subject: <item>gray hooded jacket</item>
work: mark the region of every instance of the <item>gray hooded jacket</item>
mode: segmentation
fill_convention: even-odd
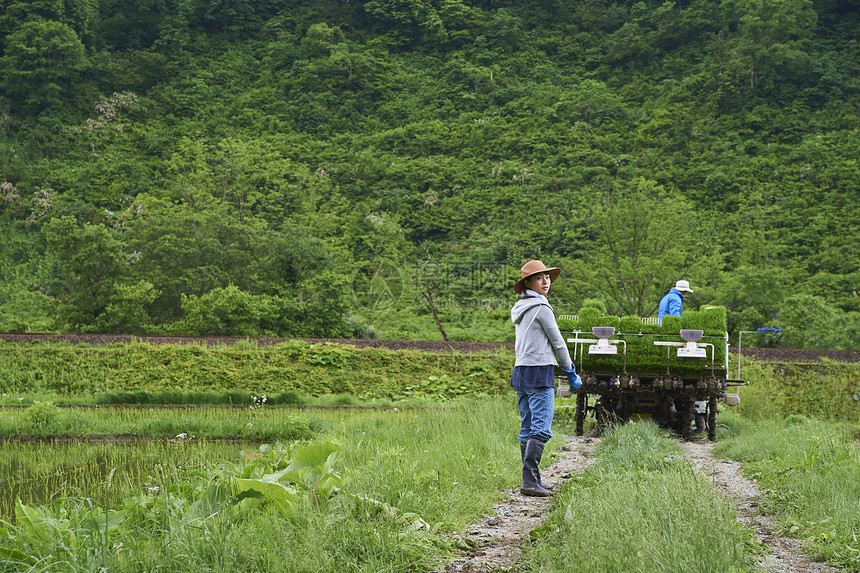
[[[553,310],[546,300],[541,298],[521,298],[514,305],[511,311],[511,317],[516,329],[515,349],[516,359],[515,366],[532,366],[559,365],[568,371],[573,367],[567,346],[558,328]]]

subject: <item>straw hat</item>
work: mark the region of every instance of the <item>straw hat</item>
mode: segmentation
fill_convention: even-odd
[[[676,283],[674,288],[679,291],[686,292],[694,292],[689,286],[689,282],[685,280],[678,280]]]
[[[546,272],[550,273],[550,281],[554,282],[560,274],[561,269],[556,267],[548,268],[539,260],[531,260],[524,265],[521,269],[521,274],[522,278],[516,282],[513,288],[516,293],[521,294],[524,288],[524,281],[533,275]]]

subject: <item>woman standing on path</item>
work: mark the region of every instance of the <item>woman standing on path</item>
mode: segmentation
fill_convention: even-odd
[[[521,279],[514,284],[514,291],[522,296],[511,309],[511,317],[516,329],[515,350],[516,360],[510,383],[517,393],[521,424],[519,436],[523,466],[521,494],[542,497],[553,495],[552,486],[541,482],[539,467],[545,444],[552,436],[551,428],[554,411],[554,367],[559,364],[570,380],[571,391],[577,390],[580,383],[566,345],[557,325],[554,313],[546,297],[552,283],[560,274],[560,268],[547,268],[540,260],[531,260],[521,268]]]

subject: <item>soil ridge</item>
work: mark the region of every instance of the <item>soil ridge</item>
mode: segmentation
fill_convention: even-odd
[[[194,336],[140,335],[52,333],[0,333],[0,340],[22,343],[33,342],[65,342],[73,344],[83,343],[98,346],[116,343],[191,344],[210,346],[229,346],[240,341],[253,341],[259,346],[269,346],[293,340],[302,340],[311,344],[322,343],[345,344],[360,348],[382,348],[392,350],[416,350],[439,353],[456,352],[467,353],[513,351],[513,342],[435,341],[368,339],[262,337]],[[860,362],[860,350],[765,348],[741,348],[741,354],[759,361],[776,362],[817,362],[824,358],[849,363]],[[730,347],[729,352],[737,355],[737,347]]]

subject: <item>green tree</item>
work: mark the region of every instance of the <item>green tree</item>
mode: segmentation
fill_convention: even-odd
[[[513,14],[508,10],[504,8],[500,8],[494,12],[488,21],[485,27],[485,33],[486,37],[489,41],[490,46],[507,51],[513,51],[518,49],[521,45],[523,30],[523,23],[521,19]]]
[[[778,314],[771,324],[782,328],[781,343],[786,346],[794,348],[811,348],[856,349],[860,348],[860,338],[856,337],[860,329],[860,312],[844,313],[821,297],[803,294],[795,294],[785,298],[780,306]]]
[[[60,21],[27,21],[5,38],[5,54],[0,60],[0,86],[9,98],[29,113],[35,114],[50,107],[56,106],[72,96],[74,83],[88,66],[83,45],[74,30]]]
[[[93,328],[96,332],[109,333],[145,334],[153,331],[152,320],[149,311],[151,305],[161,293],[152,284],[142,279],[134,283],[128,284],[117,283],[104,311],[98,318]]]
[[[572,287],[582,299],[603,297],[613,313],[626,315],[647,316],[655,311],[660,297],[681,277],[690,275],[696,264],[704,264],[710,254],[706,246],[697,240],[696,231],[698,224],[691,203],[682,197],[672,195],[653,181],[640,178],[629,183],[607,184],[598,200],[592,206],[590,217],[596,237],[595,243],[582,259],[575,262],[570,278]]]
[[[607,108],[618,108],[623,105],[621,100],[615,91],[601,81],[592,79],[584,79],[561,94],[558,101],[552,106],[553,116],[560,120],[574,124],[578,121],[589,122],[598,111]]]
[[[434,40],[445,39],[447,34],[442,18],[431,0],[370,0],[364,3],[364,10],[378,20],[389,26],[393,26],[404,39],[408,37]]]
[[[316,236],[312,228],[286,222],[277,232],[267,232],[265,240],[266,256],[257,275],[258,283],[263,291],[273,293],[285,285],[295,285],[321,271],[333,271],[346,266],[345,255],[333,249],[328,241]]]
[[[248,0],[208,0],[205,19],[212,22],[225,38],[230,34],[234,35],[256,31],[261,23],[261,19],[256,9],[265,4]]]
[[[311,171],[307,165],[290,159],[273,144],[261,140],[227,137],[212,145],[200,138],[182,138],[166,164],[168,198],[196,211],[201,212],[214,208],[233,213],[237,219],[251,221],[261,219],[275,229],[287,222],[310,228],[321,235],[331,233],[336,216],[341,209],[339,196],[333,188],[325,169]]]
[[[85,37],[97,20],[99,15],[98,0],[4,0],[0,5],[0,32],[0,36],[6,36],[23,23],[28,21],[47,20],[61,22],[68,25],[75,30],[80,37]]]
[[[123,244],[111,230],[100,224],[80,224],[72,217],[67,215],[50,221],[45,230],[48,242],[64,272],[63,282],[57,292],[52,293],[59,301],[57,324],[61,329],[68,328],[75,331],[95,331],[113,297],[117,283],[127,274],[127,261]]]
[[[0,264],[0,331],[9,332],[47,332],[55,327],[55,303],[33,281],[34,275],[32,267],[38,262],[43,262],[37,259],[33,265],[16,264],[7,260]]]
[[[296,285],[286,287],[277,295],[281,302],[276,315],[270,319],[272,325],[270,329],[285,336],[293,336],[333,338],[351,337],[352,333],[348,320],[350,309],[351,283],[347,277],[334,271],[322,270],[312,274]]]
[[[249,221],[239,221],[226,204],[215,204],[206,210],[196,211],[185,205],[162,206],[152,203],[127,224],[126,239],[136,261],[132,268],[134,279],[149,281],[160,294],[153,304],[153,318],[155,323],[167,323],[182,315],[182,296],[200,296],[216,288],[225,288],[233,283],[240,290],[255,291],[257,272],[265,261],[265,241],[260,228]]]
[[[183,334],[225,336],[269,336],[280,333],[270,332],[264,329],[261,323],[275,313],[278,305],[272,297],[265,295],[253,295],[232,285],[225,287],[219,287],[201,295],[182,296],[182,306],[185,316],[178,324],[171,325],[171,329],[180,330]]]
[[[627,22],[618,30],[612,34],[608,40],[608,48],[607,57],[608,61],[614,64],[622,64],[627,63],[640,65],[649,61],[656,51],[652,41],[654,36],[650,34],[638,24],[634,22]]]
[[[815,30],[817,17],[812,0],[728,0],[723,4],[730,26],[737,26],[739,36],[736,40],[734,52],[737,60],[742,62],[748,67],[749,87],[754,89],[760,81],[762,75],[775,72],[782,66],[793,64],[799,65],[808,59],[805,45]],[[770,78],[771,85],[777,78]]]
[[[762,265],[744,265],[726,274],[716,290],[716,302],[726,307],[728,312],[727,320],[729,332],[733,334],[742,330],[755,330],[768,324],[776,314],[783,299],[786,295],[790,281],[790,273],[781,267]]]
[[[56,262],[46,250],[45,238],[40,229],[25,220],[27,210],[21,210],[21,201],[12,185],[3,182],[0,186],[0,235],[3,239],[0,243],[0,331],[23,332],[48,332],[55,326],[56,306],[55,301],[47,295],[57,283]]]

